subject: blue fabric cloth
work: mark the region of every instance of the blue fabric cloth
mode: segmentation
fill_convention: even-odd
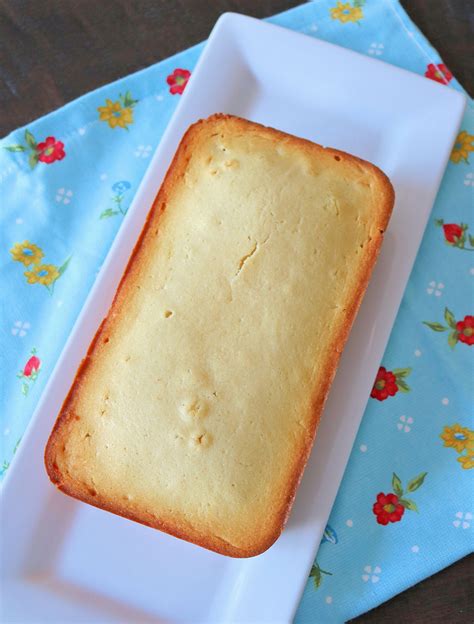
[[[470,331],[473,323],[472,283],[474,279],[474,219],[472,213],[473,171],[474,111],[470,102],[387,348],[342,484],[295,621],[300,622],[342,622],[373,607],[473,550],[472,476],[474,443],[471,385],[473,369]],[[202,48],[202,44],[89,94],[7,136],[0,143],[1,234],[0,263],[3,312],[0,327],[3,360],[0,405],[1,473],[7,471],[17,446],[127,210]],[[274,23],[348,47],[462,89],[395,0],[351,1],[319,0],[269,19]]]

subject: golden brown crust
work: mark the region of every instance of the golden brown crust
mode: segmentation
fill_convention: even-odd
[[[393,189],[387,177],[375,166],[360,159],[337,150],[322,147],[309,141],[296,137],[228,115],[217,114],[206,120],[200,120],[188,129],[182,140],[146,220],[145,224],[122,277],[109,313],[100,326],[78,371],[55,424],[45,450],[45,465],[51,481],[64,493],[95,506],[165,532],[222,554],[234,557],[251,557],[263,552],[273,544],[283,530],[313,444],[323,407],[338,365],[339,359],[364,294],[383,239],[383,233],[390,217],[394,200]],[[378,188],[377,213],[373,215],[373,229],[365,254],[365,262],[358,278],[358,286],[339,326],[339,332],[334,336],[333,348],[328,356],[323,392],[318,386],[304,438],[300,455],[295,458],[288,487],[280,493],[275,502],[279,510],[265,527],[264,537],[252,541],[252,535],[247,548],[239,548],[215,535],[200,532],[190,524],[177,519],[173,522],[167,522],[129,503],[125,504],[111,500],[78,484],[69,476],[61,473],[55,459],[74,417],[74,405],[91,358],[96,349],[100,349],[102,340],[107,340],[108,334],[128,295],[132,276],[139,273],[143,259],[142,255],[148,240],[159,237],[161,216],[166,209],[167,199],[184,176],[195,143],[202,128],[207,132],[210,124],[214,124],[218,133],[222,124],[231,126],[235,132],[254,132],[311,154],[324,150],[334,155],[335,160],[370,172]]]

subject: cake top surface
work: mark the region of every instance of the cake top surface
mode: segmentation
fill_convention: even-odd
[[[389,215],[391,187],[378,169],[357,159],[236,118],[216,116],[193,126],[184,138],[111,311],[101,329],[67,401],[51,441],[57,479],[77,496],[145,522],[158,517],[163,527],[232,554],[254,554],[276,538],[285,517],[314,436],[315,427],[353,315],[363,291]]]

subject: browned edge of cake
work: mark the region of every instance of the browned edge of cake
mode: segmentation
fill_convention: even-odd
[[[45,466],[50,479],[59,490],[81,501],[156,529],[224,555],[235,557],[251,557],[262,553],[272,545],[282,532],[289,514],[313,444],[323,408],[338,365],[339,359],[367,287],[372,270],[377,258],[394,203],[394,190],[387,176],[374,165],[356,157],[335,149],[323,147],[310,141],[230,115],[215,114],[190,126],[184,135],[146,219],[144,226],[131,255],[108,313],[99,327],[85,357],[80,364],[74,380],[58,416],[45,449]],[[118,501],[111,501],[100,494],[76,483],[61,472],[55,460],[55,451],[63,442],[61,435],[71,419],[68,407],[80,385],[84,373],[91,362],[91,356],[100,340],[107,340],[107,323],[118,313],[125,303],[128,277],[137,271],[140,264],[140,251],[145,238],[152,240],[158,236],[160,217],[166,208],[168,195],[184,176],[195,143],[199,138],[201,130],[211,129],[213,124],[217,133],[222,130],[222,125],[237,131],[257,133],[276,142],[280,141],[310,154],[324,150],[334,156],[335,161],[350,160],[371,173],[378,182],[380,200],[377,204],[378,210],[373,216],[378,232],[365,246],[366,250],[362,276],[357,290],[335,337],[333,354],[323,382],[324,391],[318,393],[320,398],[312,404],[311,420],[308,426],[304,450],[295,463],[288,488],[281,494],[285,501],[280,514],[268,528],[266,539],[242,549],[214,535],[204,534],[191,526],[165,522],[144,511],[131,510]]]

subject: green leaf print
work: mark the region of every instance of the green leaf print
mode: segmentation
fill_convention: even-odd
[[[399,499],[400,504],[402,504],[405,508],[418,513],[419,512],[418,508],[416,504],[413,500],[409,499]]]
[[[392,480],[392,487],[395,494],[399,497],[403,496],[403,491],[402,484],[400,479],[396,473],[393,473]]]
[[[427,474],[427,472],[422,472],[417,476],[409,481],[407,487],[407,491],[409,492],[413,492],[419,488],[423,483]]]
[[[451,332],[448,337],[448,343],[450,347],[454,349],[458,341],[458,332],[455,330]]]
[[[433,330],[438,332],[442,332],[447,331],[448,328],[439,323],[435,322],[431,322],[423,321],[423,325],[424,324]]]
[[[396,384],[400,392],[405,393],[406,393],[410,392],[410,388],[406,382],[402,379],[397,378]]]
[[[314,580],[314,584],[316,589],[318,589],[322,583],[323,577],[322,575],[328,575],[332,576],[332,573],[324,570],[320,568],[319,564],[316,561],[313,565],[309,576],[313,578]]]
[[[56,279],[59,279],[66,270],[67,269],[69,264],[72,257],[73,256],[69,256],[64,263],[60,266],[58,268],[59,277]]]
[[[36,149],[37,144],[32,134],[29,130],[25,130],[25,140],[28,146],[32,149]]]
[[[22,152],[26,151],[26,149],[23,145],[17,144],[15,145],[7,146],[3,147],[8,151],[13,152]]]
[[[38,155],[36,151],[30,154],[29,159],[28,161],[31,169],[35,168],[38,163]]]
[[[397,378],[404,377],[408,376],[411,372],[413,370],[410,368],[397,368],[392,370],[393,373]]]
[[[452,329],[456,329],[456,321],[454,316],[452,312],[446,307],[445,309],[444,316],[445,319],[448,324]]]
[[[112,208],[108,208],[101,213],[99,218],[102,219],[109,218],[119,214],[121,213],[118,211],[113,210]]]

